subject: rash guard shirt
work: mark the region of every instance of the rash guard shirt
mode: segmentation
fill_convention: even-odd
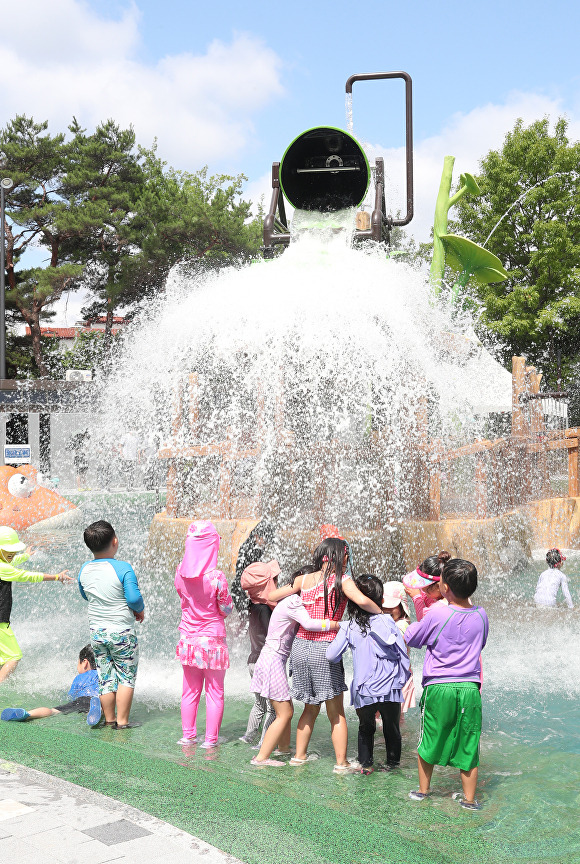
[[[82,596],[89,604],[88,612],[90,629],[104,629],[110,631],[120,631],[133,628],[135,620],[133,612],[143,612],[144,604],[139,588],[136,575],[128,562],[112,559],[95,559],[86,563],[82,566],[78,576],[79,589]]]

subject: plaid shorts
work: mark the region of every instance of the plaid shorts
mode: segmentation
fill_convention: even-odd
[[[330,663],[326,658],[326,653],[329,643],[306,640],[296,637],[293,643],[291,657],[292,681],[292,694],[295,699],[307,704],[320,704],[337,696],[347,690],[342,660],[338,663]]]
[[[134,688],[138,665],[138,648],[136,635],[130,630],[125,630],[121,632],[113,632],[101,628],[91,631],[91,646],[93,650],[99,679],[99,694],[101,695],[117,691],[119,685]]]

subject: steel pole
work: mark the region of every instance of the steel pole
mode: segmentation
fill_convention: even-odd
[[[0,378],[5,380],[7,376],[6,369],[6,332],[5,309],[5,195],[4,186],[0,183]]]

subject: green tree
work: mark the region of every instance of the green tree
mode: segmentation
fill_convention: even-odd
[[[560,117],[552,133],[548,119],[544,118],[525,127],[520,119],[506,137],[501,149],[491,151],[482,159],[477,180],[482,192],[480,198],[463,198],[457,205],[457,217],[450,229],[486,247],[497,256],[508,271],[507,281],[470,287],[471,296],[481,307],[481,321],[505,346],[506,361],[513,354],[524,354],[554,378],[559,351],[568,367],[580,350],[579,330],[580,323],[580,144],[570,142],[567,136],[567,121]]]
[[[155,149],[147,150],[140,148],[144,180],[128,227],[131,237],[130,253],[119,260],[115,278],[92,287],[93,301],[82,312],[86,318],[106,314],[109,328],[116,310],[130,310],[161,290],[172,267],[178,264],[211,267],[246,261],[257,255],[261,244],[262,217],[260,212],[254,219],[251,215],[251,204],[241,198],[244,175],[233,176],[223,175],[209,176],[207,167],[193,173],[174,170],[157,157]],[[97,273],[101,258],[96,256],[94,268]]]

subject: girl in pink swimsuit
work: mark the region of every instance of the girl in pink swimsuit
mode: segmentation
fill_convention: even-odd
[[[181,602],[182,616],[179,628],[181,636],[176,652],[183,666],[183,690],[181,708],[183,736],[179,743],[183,744],[192,743],[196,738],[196,718],[202,690],[205,683],[206,701],[206,729],[203,747],[211,747],[217,744],[224,708],[224,675],[229,665],[229,655],[226,641],[225,618],[232,611],[233,605],[225,576],[217,567],[220,537],[212,522],[200,520],[190,524],[185,543],[185,554],[176,572],[175,586]]]

